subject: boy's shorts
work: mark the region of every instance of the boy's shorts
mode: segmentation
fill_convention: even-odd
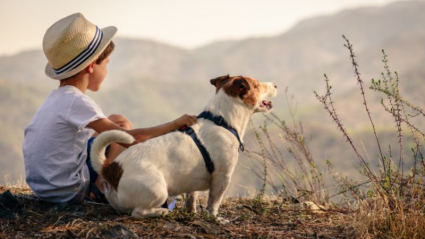
[[[96,137],[92,137],[88,140],[87,147],[87,158],[86,163],[88,167],[90,176],[89,195],[87,196],[89,196],[92,192],[95,197],[95,199],[91,199],[90,197],[85,197],[87,201],[92,201],[100,203],[104,203],[108,204],[108,202],[106,199],[104,194],[96,187],[95,183],[98,177],[98,173],[94,170],[92,165],[90,156],[91,146],[95,138]],[[105,155],[107,154],[109,150],[109,146],[108,146],[105,151]]]

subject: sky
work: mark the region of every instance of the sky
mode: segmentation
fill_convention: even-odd
[[[238,40],[251,37],[270,36],[281,34],[288,30],[301,20],[321,15],[333,14],[341,10],[366,6],[383,6],[396,0],[251,0],[118,0],[23,0],[0,0],[0,55],[12,55],[24,50],[41,49],[43,36],[48,27],[58,20],[76,12],[80,12],[90,21],[101,28],[112,25],[118,28],[117,36],[123,37],[148,39],[189,49],[199,47],[220,40]]]

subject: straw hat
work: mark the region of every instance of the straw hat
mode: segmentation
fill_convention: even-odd
[[[46,75],[53,79],[59,80],[67,78],[76,74],[82,70],[95,60],[103,51],[110,42],[117,31],[117,27],[111,26],[101,29],[89,21],[85,19],[81,13],[75,13],[58,21],[51,26],[46,32],[43,39],[43,49],[48,61],[45,70]]]

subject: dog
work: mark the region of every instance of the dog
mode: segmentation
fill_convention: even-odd
[[[216,92],[212,99],[206,105],[204,113],[199,116],[198,122],[190,127],[192,135],[183,129],[166,134],[132,146],[121,153],[112,164],[105,164],[105,147],[109,144],[115,142],[125,144],[133,144],[134,138],[125,132],[117,130],[103,132],[94,141],[91,153],[92,164],[96,172],[103,177],[106,182],[105,196],[113,208],[121,212],[128,213],[137,218],[156,217],[167,214],[170,210],[160,207],[168,197],[188,193],[188,199],[186,203],[189,212],[196,212],[196,191],[209,191],[207,210],[209,214],[216,216],[225,191],[229,184],[238,159],[238,151],[243,149],[242,139],[251,115],[257,112],[269,112],[272,108],[272,99],[277,94],[276,85],[272,83],[259,83],[257,79],[248,77],[226,75],[210,80],[210,83],[216,87]],[[209,157],[209,161],[205,158],[205,153]]]

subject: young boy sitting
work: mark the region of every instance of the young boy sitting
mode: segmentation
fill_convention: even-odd
[[[112,115],[107,118],[103,113],[101,109],[89,96],[85,95],[86,90],[98,91],[107,74],[107,65],[114,46],[112,39],[118,29],[112,26],[100,29],[84,18],[82,14],[76,13],[62,19],[55,23],[46,31],[43,41],[43,49],[48,61],[45,70],[47,76],[60,82],[58,89],[53,90],[37,111],[31,122],[25,129],[25,137],[23,146],[26,174],[26,181],[38,197],[45,201],[57,203],[62,202],[79,203],[88,198],[97,199],[104,190],[102,180],[91,167],[87,152],[89,132],[92,128],[96,133],[116,129],[125,131],[134,136],[137,142],[142,142],[175,130],[185,125],[189,126],[196,122],[196,116],[185,115],[171,122],[151,128],[132,129],[132,123],[122,115]],[[124,149],[122,145],[110,144],[107,156],[109,164]]]

